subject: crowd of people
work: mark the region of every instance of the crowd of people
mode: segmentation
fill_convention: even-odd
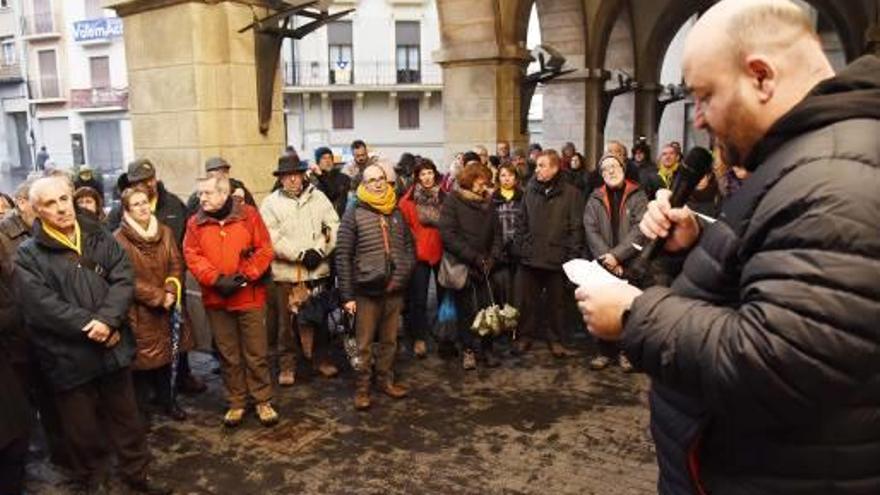
[[[360,139],[351,144],[353,161],[343,166],[328,148],[318,148],[311,163],[289,148],[277,162],[275,189],[258,204],[244,183],[231,177],[231,164],[221,157],[208,158],[193,194],[186,203],[165,188],[150,159],[132,161],[118,183],[119,203],[105,211],[103,193],[87,166],[73,177],[51,168],[21,184],[9,199],[0,227],[3,262],[2,314],[5,386],[27,396],[39,414],[53,463],[70,468],[75,480],[88,491],[106,482],[111,449],[100,440],[101,416],[115,417],[110,431],[124,481],[137,490],[153,493],[155,487],[146,475],[147,457],[142,426],[156,413],[181,421],[188,417],[175,394],[204,392],[205,386],[190,372],[188,354],[195,341],[183,290],[186,271],[197,281],[228,401],[222,424],[231,428],[243,423],[249,404],[262,425],[275,425],[280,418],[272,403],[275,388],[295,385],[299,357],[310,362],[317,373],[330,379],[340,372],[333,358],[328,316],[341,308],[356,344],[354,408],[369,409],[371,387],[397,400],[409,392],[395,377],[394,364],[401,329],[414,356],[423,358],[435,347],[443,358],[460,358],[464,370],[499,367],[506,348],[520,356],[542,339],[557,359],[579,355],[565,345],[572,328],[581,326],[561,264],[573,258],[594,258],[616,276],[625,277],[642,239],[637,226],[654,191],[669,186],[683,155],[676,142],[665,146],[655,167],[647,143],[638,141],[631,158],[622,142],[610,142],[603,157],[591,166],[570,142],[558,153],[533,144],[527,152],[499,142],[495,156],[482,146],[458,155],[446,175],[429,159],[405,153],[397,164],[372,154]],[[517,330],[510,335],[477,331],[473,322],[480,311],[494,304],[512,306],[519,314]],[[742,179],[733,168],[706,175],[697,209],[713,216],[721,195]],[[589,365],[597,371],[617,362],[627,372],[633,367],[614,344],[602,343]],[[23,422],[28,409],[10,409],[6,430],[16,431],[3,456],[26,453],[27,428],[14,429],[14,417]],[[444,303],[454,308],[455,330],[439,335],[433,309]]]

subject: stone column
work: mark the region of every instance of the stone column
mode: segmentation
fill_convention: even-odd
[[[597,163],[604,149],[604,129],[607,116],[603,108],[603,94],[607,79],[605,72],[600,69],[591,69],[589,78],[585,81],[585,102],[586,108],[585,121],[585,142],[584,155],[586,160],[591,163]]]
[[[661,85],[651,82],[647,83],[639,82],[635,96],[635,111],[634,140],[639,136],[645,136],[652,145],[652,149],[656,150],[658,145],[657,141],[658,137],[659,117],[657,114],[657,99],[661,91]]]
[[[510,47],[506,50],[500,49],[496,45],[484,50],[478,48],[468,49],[461,47],[434,52],[434,58],[443,68],[444,89],[443,102],[445,141],[445,168],[456,152],[468,151],[478,144],[486,145],[492,154],[498,141],[508,141],[512,147],[526,147],[528,143],[527,129],[522,129],[520,121],[520,93],[523,63],[527,60],[527,51],[519,47]]]
[[[231,163],[233,176],[244,181],[257,196],[269,192],[274,181],[271,173],[285,145],[280,78],[277,74],[270,130],[264,135],[260,133],[257,109],[255,55],[253,31],[237,32],[252,22],[253,12],[262,17],[270,13],[262,1],[124,0],[105,0],[105,6],[116,10],[124,22],[126,54],[130,88],[130,111],[136,155],[151,158],[159,169],[159,176],[169,189],[185,198],[192,191],[195,178],[202,173],[205,159],[215,155],[223,156]]]

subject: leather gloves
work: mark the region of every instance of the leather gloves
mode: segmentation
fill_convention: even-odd
[[[302,262],[304,266],[307,270],[312,271],[319,267],[324,258],[317,250],[313,249],[309,249],[303,253],[302,257]]]
[[[226,298],[230,297],[247,283],[247,279],[242,275],[238,273],[231,275],[221,275],[214,284],[214,288],[221,297]]]

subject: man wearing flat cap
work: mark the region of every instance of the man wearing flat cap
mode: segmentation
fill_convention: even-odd
[[[243,182],[230,176],[231,165],[224,157],[216,156],[207,159],[204,165],[205,177],[213,177],[228,180],[231,188],[231,194],[234,200],[241,201],[256,208],[256,203],[252,195]],[[187,205],[187,211],[191,214],[195,213],[199,207],[199,199],[196,193],[193,193],[188,200]]]

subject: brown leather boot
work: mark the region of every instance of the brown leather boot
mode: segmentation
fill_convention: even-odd
[[[318,372],[325,378],[332,378],[338,375],[338,369],[328,358],[322,358],[318,363],[316,367]]]
[[[309,325],[300,325],[298,329],[302,353],[306,359],[312,359],[314,351],[314,345],[315,329]]]
[[[551,354],[556,358],[562,358],[575,357],[579,354],[575,351],[564,347],[561,343],[557,342],[550,342],[550,348]]]
[[[398,384],[396,384],[390,381],[388,381],[380,386],[380,390],[388,396],[395,399],[400,399],[406,397],[408,394],[408,389]]]
[[[356,388],[354,400],[354,405],[356,410],[364,410],[369,409],[371,405],[370,394],[370,374],[359,374],[356,380]]]

